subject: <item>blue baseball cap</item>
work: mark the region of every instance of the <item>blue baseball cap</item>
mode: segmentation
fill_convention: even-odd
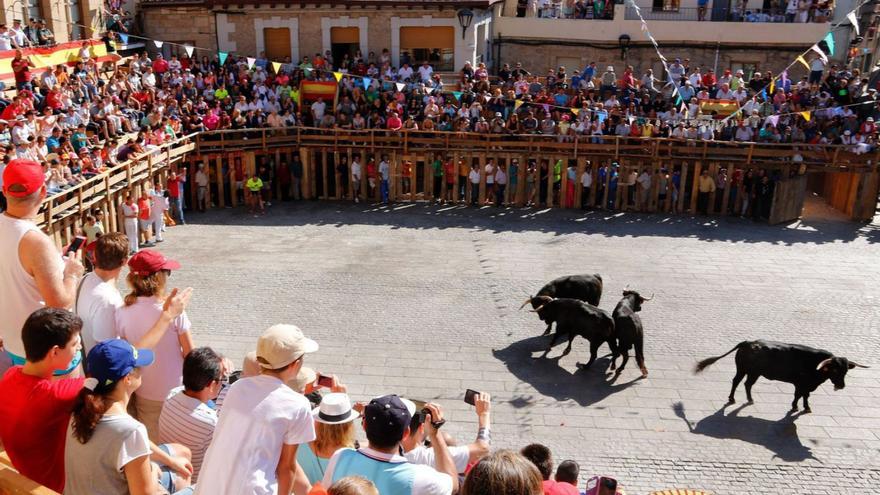
[[[148,349],[137,349],[125,340],[119,339],[111,339],[99,343],[88,353],[87,360],[89,375],[96,380],[95,386],[101,388],[108,387],[129,374],[136,368],[148,366],[154,362],[154,352]]]

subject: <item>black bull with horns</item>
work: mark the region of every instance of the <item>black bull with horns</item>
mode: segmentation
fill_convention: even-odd
[[[554,299],[574,299],[586,302],[594,306],[598,307],[602,295],[603,283],[601,276],[597,274],[572,275],[556,278],[542,287],[534,297],[529,297],[522,305],[520,309],[531,303],[533,309],[537,309],[542,303],[538,298],[545,296]],[[552,323],[539,313],[541,320],[547,322],[547,327],[543,335],[550,334]]]
[[[746,377],[745,385],[748,403],[752,403],[751,388],[759,377],[790,383],[795,386],[795,395],[792,404],[792,411],[798,410],[798,399],[803,398],[804,412],[811,412],[808,400],[810,393],[817,389],[819,385],[830,379],[836,391],[844,388],[847,371],[856,367],[869,368],[842,357],[836,357],[830,352],[801,345],[780,343],[771,341],[758,340],[742,342],[723,355],[702,360],[696,365],[695,373],[699,373],[718,360],[736,351],[735,360],[737,370],[733,381],[728,404],[735,403],[734,394],[740,382]]]

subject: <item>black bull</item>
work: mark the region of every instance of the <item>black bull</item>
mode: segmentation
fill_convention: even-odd
[[[606,341],[614,357],[618,353],[615,339],[614,320],[607,312],[589,304],[576,299],[565,298],[561,299],[553,299],[547,296],[542,296],[534,298],[541,303],[533,312],[537,312],[542,319],[550,324],[556,322],[556,330],[547,349],[541,357],[546,357],[559,338],[564,335],[568,337],[568,345],[563,354],[567,355],[571,350],[574,337],[579,335],[590,341],[590,360],[582,367],[589,368],[596,359],[598,348]]]
[[[696,365],[695,373],[699,373],[715,362],[735,351],[736,372],[729,397],[729,403],[735,403],[734,394],[740,382],[746,377],[745,385],[748,403],[753,403],[751,388],[759,377],[790,383],[795,386],[795,395],[792,404],[792,412],[798,409],[798,401],[802,396],[805,413],[811,411],[808,401],[809,395],[829,378],[837,391],[845,387],[844,379],[848,370],[857,367],[868,368],[827,351],[799,345],[760,340],[742,342],[723,355],[702,360]]]
[[[634,347],[635,357],[643,377],[647,377],[648,373],[645,363],[643,347],[644,343],[644,332],[641,320],[637,312],[641,311],[641,304],[652,299],[653,295],[648,298],[641,297],[638,292],[630,290],[623,290],[623,297],[612,313],[617,341],[618,352],[623,356],[621,364],[617,371],[619,373],[623,371],[629,359],[629,350]],[[616,362],[617,355],[613,355],[612,360],[612,370]]]
[[[530,303],[534,310],[542,304],[538,298],[545,296],[554,299],[559,299],[563,298],[580,300],[598,307],[601,298],[603,287],[603,282],[600,274],[571,275],[557,278],[542,287],[535,296],[528,299],[523,303],[520,309]],[[541,320],[549,323],[543,335],[550,334],[552,323],[548,321],[539,313]]]

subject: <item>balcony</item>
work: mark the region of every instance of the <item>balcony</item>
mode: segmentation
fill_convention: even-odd
[[[742,14],[739,9],[731,8],[708,8],[704,13],[704,18],[700,19],[699,8],[656,9],[649,6],[640,6],[641,14],[646,21],[698,21],[721,22],[745,22],[763,24],[769,23],[778,24],[796,24],[800,25],[811,24],[825,25],[831,20],[825,21],[820,20],[807,23],[796,23],[793,19],[787,18],[782,11],[770,9],[748,9],[746,15]],[[629,20],[640,20],[634,8],[627,5],[624,19]]]
[[[727,45],[749,45],[764,44],[780,46],[808,46],[818,41],[828,32],[829,23],[799,23],[745,22],[735,14],[728,15],[722,11],[717,17],[711,8],[706,13],[707,21],[699,21],[697,9],[683,8],[676,11],[653,11],[651,6],[641,7],[641,12],[647,23],[652,34],[659,43],[714,43],[721,42]],[[634,42],[648,42],[647,36],[641,29],[641,23],[633,9],[625,5],[615,5],[614,20],[567,19],[501,16],[495,19],[494,32],[505,38],[537,39],[611,43],[616,46],[620,35],[629,34]],[[710,23],[714,16],[723,20]]]

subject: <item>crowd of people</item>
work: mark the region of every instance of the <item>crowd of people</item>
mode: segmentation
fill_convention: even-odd
[[[697,0],[697,20],[704,21],[709,19],[723,21],[808,23],[809,22],[830,22],[834,9],[834,2],[830,0],[766,0],[756,5],[749,5],[749,0],[739,0],[727,4],[719,10],[717,15],[707,16],[709,9],[715,10],[710,0]],[[606,19],[610,20],[614,18],[614,4],[619,3],[612,0],[517,0],[516,17],[534,17],[550,19]],[[683,13],[677,0],[663,2],[662,7],[655,3],[651,10],[660,12],[665,18],[693,20],[687,13]]]
[[[480,392],[468,393],[477,420],[474,440],[460,444],[441,429],[447,421],[441,405],[391,394],[353,403],[340,377],[303,366],[320,346],[294,325],[276,324],[263,332],[239,369],[210,347],[196,345],[187,312],[193,289],[170,289],[169,278],[182,265],[157,251],[145,248],[132,255],[129,241],[123,233],[109,232],[97,237],[92,271],[87,272],[75,253],[61,254],[32,220],[47,192],[40,164],[20,158],[9,163],[3,174],[3,191],[10,203],[0,218],[0,249],[11,255],[0,257],[0,312],[5,316],[0,328],[0,417],[0,443],[14,466],[22,475],[65,495],[294,493],[298,495],[460,494],[471,495],[565,495],[622,493],[613,478],[592,476],[581,492],[579,465],[570,459],[555,465],[550,449],[540,444],[527,445],[519,452],[492,449],[491,396]],[[123,296],[116,282],[126,268],[127,293]]]
[[[405,131],[446,131],[504,135],[537,134],[561,141],[579,139],[599,144],[609,136],[639,140],[656,136],[694,144],[700,141],[724,141],[803,144],[841,144],[854,153],[868,153],[877,147],[877,91],[860,71],[829,64],[818,54],[809,60],[810,72],[799,79],[765,70],[752,73],[727,69],[718,72],[685,59],[674,59],[667,73],[655,75],[650,67],[639,74],[632,66],[618,68],[591,63],[570,72],[565,66],[549,70],[543,75],[529,73],[520,63],[502,65],[492,77],[484,64],[464,65],[455,84],[446,83],[429,63],[415,61],[404,51],[396,68],[388,50],[334,59],[329,52],[277,65],[266,58],[228,57],[222,65],[218,58],[138,54],[109,74],[102,74],[86,43],[75,63],[35,69],[27,57],[18,51],[12,62],[18,93],[10,99],[0,99],[0,143],[4,163],[19,156],[42,162],[50,192],[59,193],[121,162],[148,153],[186,133],[224,129],[267,128],[282,134],[289,126],[351,130],[377,129],[390,133]],[[337,98],[308,97],[299,90],[301,81],[336,81],[339,76]],[[734,103],[739,111],[727,119],[706,104],[718,101]],[[104,38],[110,48],[116,35],[110,31]],[[173,210],[176,188],[169,188]]]

